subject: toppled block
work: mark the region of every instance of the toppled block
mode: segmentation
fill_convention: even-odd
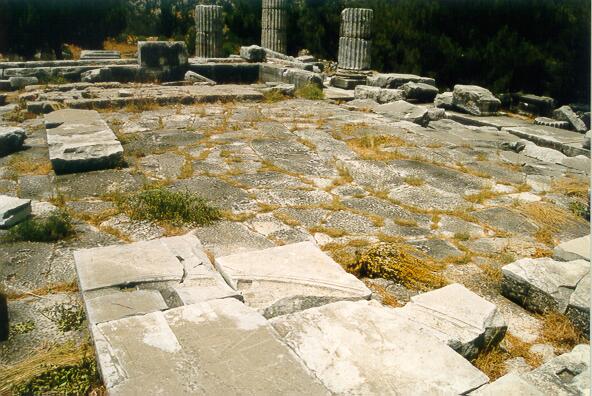
[[[50,101],[47,100],[43,101],[27,101],[27,111],[34,114],[46,114],[60,109],[64,106],[60,103],[55,101]]]
[[[406,83],[411,82],[418,83],[422,83],[430,85],[435,86],[435,79],[427,77],[423,77],[411,74],[390,73],[388,74],[377,74],[373,76],[368,77],[367,85],[380,87],[385,88],[398,88]]]
[[[549,97],[533,95],[531,94],[517,94],[518,104],[518,110],[521,112],[534,115],[540,115],[545,116],[550,115],[554,107],[555,103],[554,99]]]
[[[414,100],[421,103],[426,103],[434,101],[434,99],[439,92],[439,90],[435,86],[423,83],[409,82],[399,86],[405,93],[406,98],[409,100]]]
[[[589,272],[589,262],[582,260],[577,260],[566,262],[557,261],[550,258],[541,258],[537,259],[525,258],[502,267],[503,278],[500,292],[506,297],[534,312],[542,313],[548,310],[552,310],[565,313],[571,296],[578,284]]]
[[[378,106],[375,110],[378,114],[383,114],[394,119],[412,122],[425,127],[428,125],[430,120],[427,108],[409,103],[403,100],[400,100]]]
[[[564,261],[568,261],[582,259],[590,261],[591,244],[590,243],[591,235],[587,235],[585,236],[568,241],[562,243],[555,247],[553,257],[558,260]]]
[[[571,107],[566,105],[556,109],[553,113],[553,117],[557,120],[561,121],[565,121],[569,123],[571,128],[576,132],[585,133],[588,129],[585,124],[577,115],[571,108]]]
[[[255,45],[245,46],[240,47],[240,57],[250,62],[264,62],[266,59],[266,54],[265,49],[259,46]]]
[[[26,219],[31,213],[31,200],[27,199],[22,199],[4,195],[0,195],[0,229],[4,228],[8,228]]]
[[[437,108],[448,109],[452,109],[454,108],[453,103],[453,93],[451,92],[445,92],[435,96],[434,100],[434,104]]]
[[[457,108],[467,113],[479,116],[492,115],[496,114],[501,103],[490,91],[482,87],[471,85],[455,85],[453,92],[453,105]]]
[[[443,343],[429,334],[418,331],[417,326],[395,310],[385,307],[374,301],[342,301],[271,319],[272,325],[284,340],[333,394],[352,394],[375,395],[398,394],[404,395],[419,394],[464,394],[486,383],[488,378],[465,359]]]
[[[535,126],[536,125],[542,125],[556,128],[565,129],[569,129],[570,125],[569,122],[565,121],[559,121],[551,118],[543,117],[537,117],[534,121]]]
[[[12,89],[16,90],[21,89],[29,85],[35,85],[39,83],[39,81],[37,77],[18,77],[14,76],[16,77],[10,77],[8,80],[10,84],[11,89]]]
[[[307,85],[315,85],[321,89],[323,86],[323,80],[320,74],[300,69],[288,68],[278,66],[269,64],[261,64],[259,70],[259,79],[263,82],[267,82],[271,81],[276,82],[281,82],[290,84],[294,84],[297,89]]]
[[[22,128],[16,127],[0,127],[0,155],[6,155],[21,149],[22,146],[26,138],[26,133]]]
[[[327,391],[319,381],[313,377],[282,342],[266,320],[256,312],[234,299],[226,299],[179,307],[163,312],[158,311],[145,315],[121,319],[90,326],[96,348],[98,364],[109,395],[154,394],[180,395],[188,394],[218,395],[222,394],[327,395]]]
[[[354,96],[357,99],[371,99],[379,103],[386,103],[405,99],[405,94],[403,90],[397,89],[387,89],[383,88],[364,85],[359,85],[355,87]]]
[[[98,68],[81,73],[81,82],[89,82],[93,83],[98,82],[106,82],[112,80],[112,74],[111,69],[107,68]]]
[[[584,138],[580,133],[576,132],[539,125],[531,125],[529,126],[507,127],[503,127],[502,130],[519,137],[533,142],[539,146],[546,147],[557,150],[570,157],[579,155],[590,156],[590,151],[582,147],[582,142]]]
[[[428,108],[428,116],[431,122],[432,121],[437,121],[445,118],[446,117],[446,113],[444,109],[442,108]]]
[[[65,173],[112,168],[121,164],[123,160],[123,148],[114,133],[95,110],[85,110],[63,109],[45,115],[45,121],[50,160],[56,173]]]
[[[289,97],[294,96],[295,92],[295,87],[293,84],[279,83],[272,83],[270,82],[265,84],[269,86],[267,88],[263,88],[261,92],[277,92],[285,96]]]
[[[184,76],[184,80],[186,81],[193,82],[205,83],[211,85],[216,85],[216,82],[206,77],[192,71],[187,71]]]
[[[154,75],[162,79],[169,80],[178,80],[182,78],[188,64],[188,56],[186,44],[180,41],[175,42],[155,41],[138,41],[138,63],[148,76]]]
[[[412,297],[410,302],[396,311],[412,322],[418,323],[421,327],[421,331],[426,331],[452,348],[468,360],[472,360],[483,350],[493,347],[504,337],[507,327],[503,317],[497,307],[459,284],[453,284],[442,288]]]
[[[331,78],[330,83],[334,87],[347,90],[351,90],[355,89],[358,85],[367,85],[367,78],[364,74],[356,75],[341,75],[337,74]]]
[[[310,241],[216,258],[216,267],[230,286],[243,294],[246,304],[257,309],[267,318],[290,313],[344,299],[353,300],[370,298],[371,292],[363,283],[352,275],[344,271],[342,267],[334,261]]]

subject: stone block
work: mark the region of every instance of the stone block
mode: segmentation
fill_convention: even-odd
[[[396,311],[412,322],[419,324],[421,331],[426,331],[452,348],[468,360],[474,359],[481,351],[494,346],[504,337],[507,327],[503,317],[495,305],[477,295],[459,284],[453,284],[439,289],[412,297],[410,302]]]
[[[342,69],[351,70],[369,70],[371,63],[371,49],[372,41],[360,38],[340,37],[339,41],[338,58],[338,67]]]
[[[569,122],[565,121],[560,121],[553,119],[545,117],[537,117],[534,121],[535,126],[536,125],[543,125],[556,128],[564,129],[568,129],[571,127],[570,126]]]
[[[424,83],[430,85],[435,86],[435,79],[427,77],[423,77],[411,74],[391,73],[381,73],[368,77],[368,85],[381,87],[384,88],[398,88],[402,85],[409,82]]]
[[[156,290],[134,290],[132,291],[121,291],[98,296],[93,298],[86,298],[85,303],[88,322],[92,325],[137,315],[142,315],[153,312],[167,309],[168,307],[160,293]]]
[[[56,173],[68,173],[92,170],[112,168],[121,164],[123,160],[123,148],[112,130],[96,111],[90,110],[63,109],[47,114],[45,120],[47,139],[49,150],[49,158]]]
[[[216,85],[216,82],[206,77],[192,71],[187,71],[184,76],[184,80],[187,81],[192,82],[205,83],[211,85]]]
[[[26,86],[31,85],[35,85],[39,83],[39,80],[35,77],[10,77],[8,80],[10,84],[11,89],[18,90],[23,88]]]
[[[362,282],[346,271],[310,241],[288,245],[216,258],[216,267],[231,287],[241,292],[247,305],[257,309],[267,318],[297,311],[339,300],[369,299],[372,293]]]
[[[0,195],[0,229],[8,228],[26,219],[31,213],[31,200],[27,199],[22,199],[4,195]]]
[[[591,247],[590,241],[591,235],[587,235],[582,237],[567,241],[560,244],[554,248],[554,253],[553,257],[558,260],[565,261],[569,261],[573,260],[582,259],[590,261],[590,257]]]
[[[12,90],[12,88],[9,80],[7,79],[5,80],[0,80],[0,91],[8,91]]]
[[[579,330],[584,334],[588,335],[590,332],[590,300],[591,288],[590,275],[589,273],[580,280],[570,297],[568,306],[566,311],[566,315]]]
[[[386,104],[380,105],[375,110],[378,114],[383,114],[394,119],[412,122],[425,127],[427,126],[430,120],[427,108],[409,103],[403,100],[399,100]]]
[[[386,103],[392,102],[405,99],[405,92],[400,89],[389,89],[364,85],[359,85],[355,87],[354,95],[356,99],[371,99],[381,104]]]
[[[588,129],[585,124],[577,115],[571,108],[571,107],[566,105],[556,109],[553,113],[553,117],[560,121],[565,121],[569,123],[571,128],[576,132],[585,133]]]
[[[423,83],[408,82],[404,84],[400,87],[405,93],[406,98],[412,100],[422,103],[428,103],[434,101],[434,99],[439,92],[437,88],[431,85]]]
[[[138,44],[138,63],[143,70],[149,74],[153,73],[163,79],[170,80],[178,80],[182,78],[187,68],[188,62],[188,58],[187,49],[185,43],[180,41],[174,42],[155,41],[153,42],[140,41]]]
[[[255,45],[245,46],[240,47],[240,57],[250,62],[264,62],[266,59],[266,54],[265,49],[259,46]]]
[[[417,330],[417,325],[390,308],[385,307],[374,301],[342,301],[271,319],[271,324],[312,372],[334,394],[380,395],[395,394],[407,395],[418,394],[464,394],[488,382],[488,378],[465,359],[435,337]]]
[[[455,85],[453,92],[453,105],[460,110],[467,113],[479,116],[492,115],[496,114],[501,103],[489,90],[475,85]]]
[[[453,109],[453,93],[451,92],[443,92],[445,93],[438,94],[434,99],[434,104],[437,108],[448,109]]]
[[[346,8],[341,13],[340,37],[345,37],[366,39],[370,39],[372,30],[373,13],[373,9],[357,8]]]
[[[331,78],[331,85],[337,88],[348,90],[354,90],[357,86],[366,84],[366,75],[354,76],[348,76],[336,75]]]
[[[211,395],[234,394],[259,395],[329,395],[321,383],[310,374],[278,336],[263,317],[235,299],[224,299],[174,308],[164,312],[157,311],[146,315],[131,317],[90,326],[97,352],[97,361],[108,395],[153,395],[157,394],[178,395]]]
[[[89,82],[93,83],[98,82],[106,82],[112,80],[112,74],[111,69],[107,68],[98,68],[81,73],[81,82]]]
[[[555,103],[554,99],[549,97],[533,95],[531,94],[517,94],[518,106],[518,110],[528,114],[545,116],[550,115],[554,107]]]
[[[571,296],[579,282],[588,274],[590,263],[584,260],[577,260],[566,262],[557,261],[550,258],[541,258],[537,259],[525,258],[502,267],[503,278],[500,292],[506,297],[534,312],[542,313],[548,310],[554,310],[565,314]]]
[[[60,109],[64,106],[60,103],[55,101],[50,101],[44,100],[46,101],[27,101],[27,111],[34,114],[46,114]]]
[[[0,156],[6,155],[21,149],[24,142],[26,138],[26,133],[22,128],[16,127],[0,127]]]
[[[310,84],[315,85],[321,89],[323,86],[323,80],[320,74],[300,69],[280,67],[275,65],[265,64],[261,64],[259,70],[259,79],[263,82],[267,82],[271,81],[276,82],[281,82],[290,84],[294,84],[297,89]]]

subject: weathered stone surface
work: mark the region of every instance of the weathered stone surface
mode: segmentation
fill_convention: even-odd
[[[294,84],[296,88],[299,88],[310,84],[315,85],[321,89],[323,85],[323,80],[320,74],[304,70],[292,68],[288,68],[270,64],[262,64],[259,68],[259,79],[263,82],[281,82],[290,84]]]
[[[22,199],[4,195],[0,195],[0,229],[4,228],[8,228],[26,219],[31,213],[31,200],[27,199]]]
[[[126,317],[138,315],[143,315],[148,313],[167,309],[168,307],[160,293],[156,290],[135,290],[131,291],[126,291],[116,292],[91,298],[87,297],[85,301],[87,316],[88,321],[91,325],[120,319]]]
[[[271,323],[286,342],[330,391],[336,394],[362,394],[367,395],[404,394],[464,394],[487,382],[489,378],[443,343],[427,333],[418,332],[416,325],[394,310],[384,307],[373,301],[353,302],[339,302],[272,319]]]
[[[502,207],[494,207],[475,212],[473,215],[488,225],[502,231],[518,234],[532,234],[537,231],[538,227],[525,217],[518,213],[509,209]]]
[[[34,114],[46,114],[63,108],[63,105],[58,102],[54,101],[27,101],[27,111]]]
[[[21,148],[26,138],[26,133],[22,128],[16,127],[0,127],[0,156],[9,154],[18,150]]]
[[[524,396],[544,396],[544,394],[533,385],[524,379],[517,373],[509,373],[498,379],[492,383],[484,386],[475,391],[470,393],[471,396],[491,396],[512,395],[514,394]]]
[[[585,124],[576,114],[571,108],[570,106],[565,105],[555,110],[553,113],[554,118],[560,121],[566,121],[570,123],[571,129],[575,130],[576,132],[585,133],[588,129]]]
[[[229,284],[236,290],[241,291],[247,305],[257,309],[266,317],[273,317],[344,299],[368,299],[372,293],[366,286],[352,275],[345,272],[341,266],[334,261],[311,242],[302,242],[268,249],[215,258],[216,267]]]
[[[568,241],[562,243],[555,247],[553,257],[558,260],[564,261],[568,261],[582,259],[590,261],[590,255],[591,249],[590,240],[591,238],[589,234],[585,236]]]
[[[494,346],[502,339],[507,328],[505,321],[497,307],[459,284],[453,284],[439,289],[412,297],[410,302],[396,311],[411,321],[417,323],[423,331],[427,332],[448,345],[467,359],[472,360],[483,350]]]
[[[184,80],[186,81],[193,82],[205,83],[210,84],[215,86],[216,82],[206,77],[192,71],[187,71],[184,76]]]
[[[427,77],[423,77],[411,74],[389,73],[387,74],[377,74],[373,76],[368,76],[368,85],[372,86],[376,86],[384,88],[398,88],[402,85],[409,82],[423,83],[435,86],[435,79]]]
[[[123,157],[123,148],[113,132],[96,111],[92,110],[81,110],[66,109],[53,112],[45,116],[45,121],[50,160],[56,173],[65,173],[110,168],[121,164]]]
[[[570,125],[568,121],[561,121],[545,117],[537,117],[534,121],[535,126],[536,125],[542,125],[557,128],[565,129],[569,129]]]
[[[503,295],[532,311],[541,313],[547,310],[554,310],[564,313],[569,303],[570,297],[578,284],[589,272],[589,262],[582,260],[577,260],[566,262],[557,261],[550,258],[541,258],[537,259],[525,258],[507,265],[502,268],[503,277],[501,291]]]
[[[81,82],[89,82],[93,83],[100,82],[106,82],[112,80],[112,74],[111,69],[107,68],[98,68],[81,73]]]
[[[143,241],[125,245],[119,245],[79,250],[74,252],[80,288],[83,293],[104,288],[125,286],[151,282],[159,282],[170,281],[182,283],[191,281],[192,285],[215,286],[225,290],[230,290],[219,274],[215,272],[201,246],[200,241],[194,236],[190,234],[184,236],[165,238],[149,241]]]
[[[8,80],[12,89],[21,89],[29,85],[34,85],[39,83],[39,80],[35,77],[21,77],[13,76],[15,77],[10,77]]]
[[[400,87],[405,93],[407,99],[415,100],[422,103],[426,103],[434,101],[434,99],[439,92],[437,88],[429,84],[412,82],[409,82],[404,84]]]
[[[425,127],[430,121],[427,108],[415,105],[402,100],[399,100],[394,102],[381,105],[376,108],[376,112],[398,120],[409,121]]]
[[[365,85],[357,85],[354,91],[354,95],[356,99],[371,99],[379,103],[385,103],[392,102],[405,99],[405,92],[400,89],[387,89],[378,87],[374,87]]]
[[[532,126],[503,127],[501,131],[506,131],[511,134],[530,141],[540,146],[557,150],[570,157],[580,155],[589,156],[591,151],[582,147],[584,138],[581,133],[561,129],[538,125],[530,125]]]
[[[290,97],[294,95],[295,91],[295,85],[291,84],[279,83],[278,84],[268,83],[268,85],[271,84],[268,88],[264,88],[263,87],[262,92],[277,92],[285,96],[286,96]]]
[[[452,109],[453,107],[453,93],[451,92],[445,92],[435,96],[434,101],[434,105],[439,108],[446,109]]]
[[[569,304],[566,311],[566,315],[583,334],[589,334],[590,330],[590,299],[591,289],[590,272],[579,281],[574,292],[570,296]]]
[[[264,62],[266,59],[266,54],[265,50],[261,47],[256,45],[249,46],[244,46],[240,47],[240,57],[250,62]]]
[[[223,20],[223,10],[221,6],[213,5],[205,5],[201,4],[196,6],[195,13],[196,42],[195,53],[197,57],[208,58],[215,58],[221,56],[222,50],[222,40],[224,23]]]
[[[361,74],[356,76],[354,75],[342,75],[338,74],[330,78],[331,85],[337,88],[345,90],[352,90],[359,85],[365,85],[367,81],[366,76]]]
[[[453,92],[453,105],[459,109],[470,114],[481,116],[495,114],[497,111],[501,103],[489,90],[475,85],[455,85]]]
[[[294,395],[324,395],[329,393],[305,368],[282,342],[264,318],[235,299],[223,299],[176,308],[163,312],[154,312],[146,315],[127,318],[91,326],[100,369],[109,395],[151,394],[188,395],[244,394],[271,395],[289,394]]]

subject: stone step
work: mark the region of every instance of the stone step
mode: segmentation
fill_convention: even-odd
[[[256,309],[267,318],[290,313],[340,300],[370,299],[371,292],[362,282],[347,272],[314,244],[310,242],[302,242],[288,245],[216,258],[215,263],[216,267],[232,288],[242,293],[246,304]]]
[[[106,122],[102,120],[98,112],[91,110],[79,110],[65,109],[52,112],[45,116],[45,122],[49,152],[49,158],[56,173],[67,173],[112,168],[121,164],[123,160],[123,149],[121,144]]]
[[[395,310],[385,307],[374,301],[342,301],[288,315],[280,316],[270,320],[273,326],[313,373],[333,394],[352,394],[375,395],[398,394],[404,395],[421,394],[464,394],[479,387],[488,382],[488,377],[440,340],[425,332],[418,331],[417,325]]]
[[[590,151],[583,148],[585,136],[580,133],[557,128],[550,127],[542,125],[529,125],[531,126],[507,127],[501,129],[521,138],[531,141],[539,146],[551,148],[557,150],[570,157],[579,155],[590,156]]]

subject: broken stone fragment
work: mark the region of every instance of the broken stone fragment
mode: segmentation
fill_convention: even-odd
[[[404,84],[400,87],[405,93],[406,98],[422,103],[426,103],[434,101],[434,99],[439,92],[437,88],[429,84],[412,82],[409,82]]]
[[[383,114],[391,118],[398,120],[409,121],[425,127],[428,125],[430,120],[427,108],[409,103],[403,100],[399,100],[394,102],[389,103],[378,106],[375,110],[378,114]]]
[[[18,150],[20,150],[26,138],[26,133],[22,128],[14,127],[0,127],[0,156],[9,154]]]
[[[364,85],[359,85],[355,87],[354,94],[355,99],[371,99],[377,102],[382,104],[396,101],[405,99],[405,92],[400,89],[389,89],[383,88]]]
[[[362,282],[346,271],[310,241],[216,258],[216,267],[230,286],[236,290],[242,292],[246,304],[256,309],[267,318],[278,316],[344,299],[350,300],[369,299],[372,293]]]
[[[12,89],[16,90],[24,88],[25,86],[38,84],[39,80],[35,77],[23,77],[13,76],[15,77],[10,77],[8,80]]]
[[[184,76],[184,80],[186,81],[193,82],[206,83],[209,85],[216,85],[216,82],[200,74],[196,73],[192,71],[187,71]]]
[[[572,294],[578,284],[589,272],[589,262],[582,260],[577,260],[566,262],[557,261],[551,258],[541,258],[537,259],[525,258],[502,267],[503,278],[501,288],[501,294],[531,311],[541,313],[551,310],[565,313]]]
[[[391,394],[411,395],[416,394],[465,394],[488,382],[488,377],[448,346],[427,332],[418,331],[418,325],[391,308],[385,307],[374,301],[342,301],[274,318],[270,322],[284,340],[312,372],[334,394],[384,395]]]
[[[457,109],[470,114],[479,116],[494,115],[497,111],[501,103],[490,91],[482,87],[471,85],[455,85],[453,92],[453,104]]]
[[[106,82],[112,80],[112,74],[111,69],[107,68],[98,68],[81,73],[81,82],[89,82],[93,83],[100,82]]]
[[[0,229],[8,228],[26,219],[31,213],[31,199],[22,199],[4,195],[0,195]]]
[[[36,114],[46,114],[61,109],[63,105],[55,101],[28,101],[27,104],[27,111]]]
[[[426,331],[452,348],[468,360],[472,360],[482,351],[493,347],[499,343],[505,334],[507,327],[504,319],[497,307],[459,284],[453,284],[442,288],[412,297],[410,302],[396,311],[411,321],[420,325],[419,331]]]
[[[389,73],[380,73],[368,77],[368,81],[367,85],[380,87],[385,88],[398,88],[404,84],[409,82],[424,83],[430,85],[435,86],[435,79],[427,77],[423,77],[411,74]]]
[[[568,307],[567,306],[566,315],[579,330],[584,334],[589,334],[590,330],[590,295],[591,289],[590,274],[588,273],[577,285],[575,291],[571,294]]]
[[[587,235],[585,236],[568,241],[562,243],[555,247],[553,257],[558,260],[563,261],[570,261],[580,259],[582,259],[590,261],[590,255],[591,243],[590,245],[591,235]]]
[[[438,108],[446,109],[449,110],[453,109],[453,93],[451,92],[445,92],[435,96],[434,101],[434,105]]]
[[[566,105],[557,109],[553,112],[553,116],[556,120],[569,122],[570,128],[576,131],[576,132],[585,133],[588,129],[585,124],[577,115],[571,108],[571,107]]]
[[[269,88],[264,88],[263,87],[262,92],[278,92],[283,95],[286,96],[290,97],[294,95],[295,91],[295,85],[293,84],[288,84],[280,83],[278,84],[274,84],[268,87]]]
[[[266,53],[264,48],[254,45],[249,46],[242,46],[240,49],[240,57],[250,62],[264,62],[266,58]]]

